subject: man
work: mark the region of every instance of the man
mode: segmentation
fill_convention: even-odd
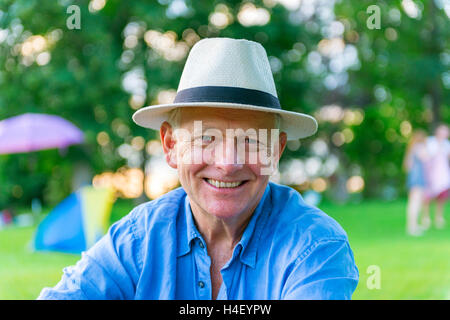
[[[316,121],[311,116],[282,110],[279,104],[267,56],[262,46],[255,42],[222,38],[201,40],[192,48],[183,71],[175,101],[171,104],[146,107],[137,111],[133,118],[141,126],[159,130],[167,163],[178,170],[181,187],[155,200],[141,205],[110,228],[109,232],[72,267],[66,268],[62,279],[54,289],[44,289],[39,296],[43,299],[350,299],[358,281],[358,271],[344,230],[332,219],[316,208],[307,205],[294,189],[269,182],[269,175],[274,171],[287,142],[314,134],[317,128]]]

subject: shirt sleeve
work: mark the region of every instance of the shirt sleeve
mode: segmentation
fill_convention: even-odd
[[[314,242],[296,261],[286,281],[282,294],[282,299],[291,300],[344,300],[351,299],[353,293],[358,283],[359,275],[354,259],[353,255],[347,240],[323,240]]]
[[[62,278],[58,284],[52,288],[44,288],[37,299],[72,300],[82,300],[93,299],[97,300],[108,299],[133,299],[135,290],[135,283],[138,278],[140,262],[138,240],[133,230],[133,224],[130,220],[130,214],[111,226],[106,235],[99,240],[93,247],[86,252],[83,252],[81,259],[77,262],[75,266],[64,268]]]

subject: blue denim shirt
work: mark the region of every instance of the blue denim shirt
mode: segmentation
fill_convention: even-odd
[[[129,214],[111,226],[107,234],[81,257],[75,266],[65,268],[61,281],[53,288],[44,288],[38,299],[212,299],[210,270],[211,260],[207,252],[206,244],[195,225],[187,195],[181,187],[157,199],[138,206]],[[273,183],[269,183],[239,242],[235,247],[232,256],[221,270],[223,280],[217,299],[350,299],[358,283],[358,272],[346,234],[337,222],[318,209],[306,204],[298,192],[291,188]]]

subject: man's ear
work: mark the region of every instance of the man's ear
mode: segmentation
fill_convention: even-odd
[[[176,147],[176,141],[173,128],[166,120],[160,127],[160,136],[163,149],[166,159],[166,161],[171,168],[177,169],[177,159],[176,150],[175,145]]]

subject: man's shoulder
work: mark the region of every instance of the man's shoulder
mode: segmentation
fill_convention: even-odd
[[[153,225],[161,223],[167,223],[172,224],[176,219],[180,206],[185,199],[186,193],[183,188],[180,187],[167,193],[156,199],[141,204],[137,206],[127,215],[122,219],[124,222],[130,224],[134,232],[137,236],[141,235],[142,236],[151,229]]]
[[[299,241],[305,245],[310,242],[330,241],[334,241],[338,240],[347,241],[347,234],[337,221],[318,208],[308,204],[304,201],[300,193],[296,190],[290,187],[271,183],[273,210],[273,219],[280,233],[284,233],[289,237],[296,237]]]
[[[152,212],[172,209],[176,210],[180,207],[181,202],[185,200],[186,194],[185,190],[181,186],[165,194],[154,200],[149,201],[139,205],[134,209],[142,211]]]

